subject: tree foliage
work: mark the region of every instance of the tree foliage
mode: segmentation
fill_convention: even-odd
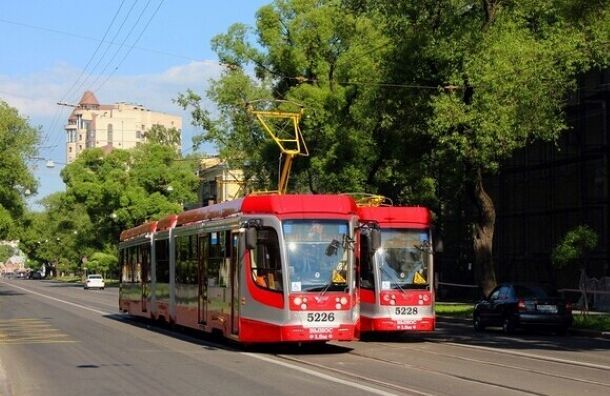
[[[180,147],[181,143],[181,131],[174,127],[168,128],[162,125],[156,124],[151,127],[151,128],[144,132],[144,136],[147,142],[152,143],[169,146],[176,147]]]
[[[15,249],[11,246],[7,244],[0,244],[0,263],[1,263],[5,262],[8,258],[12,257],[15,253]]]
[[[17,110],[9,106],[6,102],[0,101],[0,239],[4,239],[10,236],[14,237],[18,221],[25,211],[25,202],[24,198],[26,190],[36,191],[37,183],[30,168],[30,159],[36,155],[36,146],[39,140],[39,131],[29,125],[28,120],[19,115]]]
[[[193,158],[179,159],[173,147],[156,144],[146,144],[132,150],[115,150],[105,155],[101,149],[90,149],[83,152],[77,159],[62,170],[62,177],[67,186],[66,197],[69,204],[81,204],[86,210],[91,222],[101,235],[107,235],[110,239],[105,242],[116,241],[120,231],[151,219],[157,219],[167,214],[180,212],[184,203],[197,201],[195,192],[199,183],[195,172],[196,162]]]
[[[567,128],[564,110],[567,95],[575,89],[578,76],[591,68],[607,65],[610,19],[608,1],[557,0],[544,2],[529,0],[514,2],[498,0],[401,1],[383,0],[278,0],[258,10],[255,29],[238,23],[213,39],[212,46],[227,69],[206,94],[220,109],[216,120],[202,105],[201,97],[190,90],[177,100],[193,111],[194,122],[203,128],[201,139],[216,143],[222,156],[269,184],[276,178],[278,152],[245,111],[245,104],[261,98],[290,100],[304,104],[306,116],[302,123],[303,134],[312,154],[308,159],[294,162],[291,191],[364,191],[381,193],[400,203],[428,204],[440,212],[445,205],[439,191],[453,200],[460,192],[473,199],[473,248],[477,262],[478,278],[486,292],[496,284],[492,258],[495,206],[485,189],[484,176],[498,171],[503,160],[535,140],[555,141]]]
[[[566,233],[566,234],[553,250],[551,259],[556,268],[562,268],[571,265],[578,265],[582,268],[586,267],[583,261],[585,255],[596,247],[598,242],[598,236],[596,232],[587,225],[581,225]]]

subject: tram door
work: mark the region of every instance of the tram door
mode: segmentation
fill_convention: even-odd
[[[141,278],[142,282],[141,299],[141,308],[142,312],[147,312],[147,301],[149,297],[150,291],[150,284],[151,280],[150,269],[150,258],[149,260],[150,247],[141,247]]]
[[[198,252],[197,257],[198,265],[198,322],[201,324],[206,324],[207,312],[207,293],[208,295],[207,286],[207,264],[206,266],[209,248],[209,234],[200,234],[198,237]]]
[[[230,270],[231,316],[231,334],[238,334],[239,330],[239,267],[240,257],[242,253],[239,248],[239,235],[238,231],[233,231],[231,235]]]

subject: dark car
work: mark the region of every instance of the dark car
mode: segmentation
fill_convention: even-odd
[[[571,306],[561,297],[557,291],[549,287],[542,285],[514,283],[504,283],[499,285],[490,293],[489,297],[483,299],[475,305],[473,313],[473,324],[476,331],[484,330],[488,326],[501,326],[506,333],[512,333],[516,328],[539,327],[551,329],[562,335],[566,334],[573,321]]]

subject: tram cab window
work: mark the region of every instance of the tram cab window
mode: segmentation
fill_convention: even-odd
[[[361,235],[361,239],[360,262],[360,287],[367,289],[374,289],[374,273],[373,262],[371,259],[371,255],[369,252],[369,248],[370,240],[368,236]]]
[[[251,273],[253,281],[260,287],[272,290],[280,291],[283,290],[283,284],[278,236],[275,230],[271,228],[264,228],[258,231],[257,247],[251,253]]]

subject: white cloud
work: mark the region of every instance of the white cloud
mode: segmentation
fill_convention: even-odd
[[[190,114],[172,101],[189,88],[203,96],[210,79],[219,78],[223,68],[215,61],[193,61],[187,64],[174,66],[161,72],[127,76],[120,74],[120,70],[109,78],[84,75],[86,83],[82,83],[81,70],[65,64],[58,64],[52,69],[26,75],[11,76],[0,74],[0,99],[19,110],[22,116],[29,118],[31,125],[42,126],[46,139],[42,142],[41,156],[60,162],[65,161],[65,136],[63,128],[71,108],[57,105],[58,101],[75,104],[79,101],[89,84],[94,86],[93,90],[100,103],[107,104],[126,102],[140,104],[153,111],[159,111],[183,116],[183,145],[188,149],[191,143],[192,136],[199,132],[191,124]],[[46,174],[43,167],[35,171],[42,185],[35,199],[65,189],[56,170],[52,175]],[[70,95],[64,98],[68,90]],[[100,90],[94,89],[101,85]],[[205,151],[213,151],[209,148]],[[206,103],[208,107],[212,104]]]
[[[81,71],[61,63],[50,70],[23,76],[12,76],[0,75],[0,98],[19,110],[21,114],[34,119],[55,116],[58,110],[57,102],[62,100],[68,103],[77,103],[85,90],[93,89],[100,103],[128,102],[141,104],[152,110],[176,113],[180,109],[171,101],[189,88],[201,93],[205,91],[209,80],[220,76],[222,68],[216,61],[195,61],[184,65],[175,66],[156,74],[149,74],[126,76],[116,73],[109,78],[85,75],[81,77]],[[63,97],[69,91],[69,97]]]

